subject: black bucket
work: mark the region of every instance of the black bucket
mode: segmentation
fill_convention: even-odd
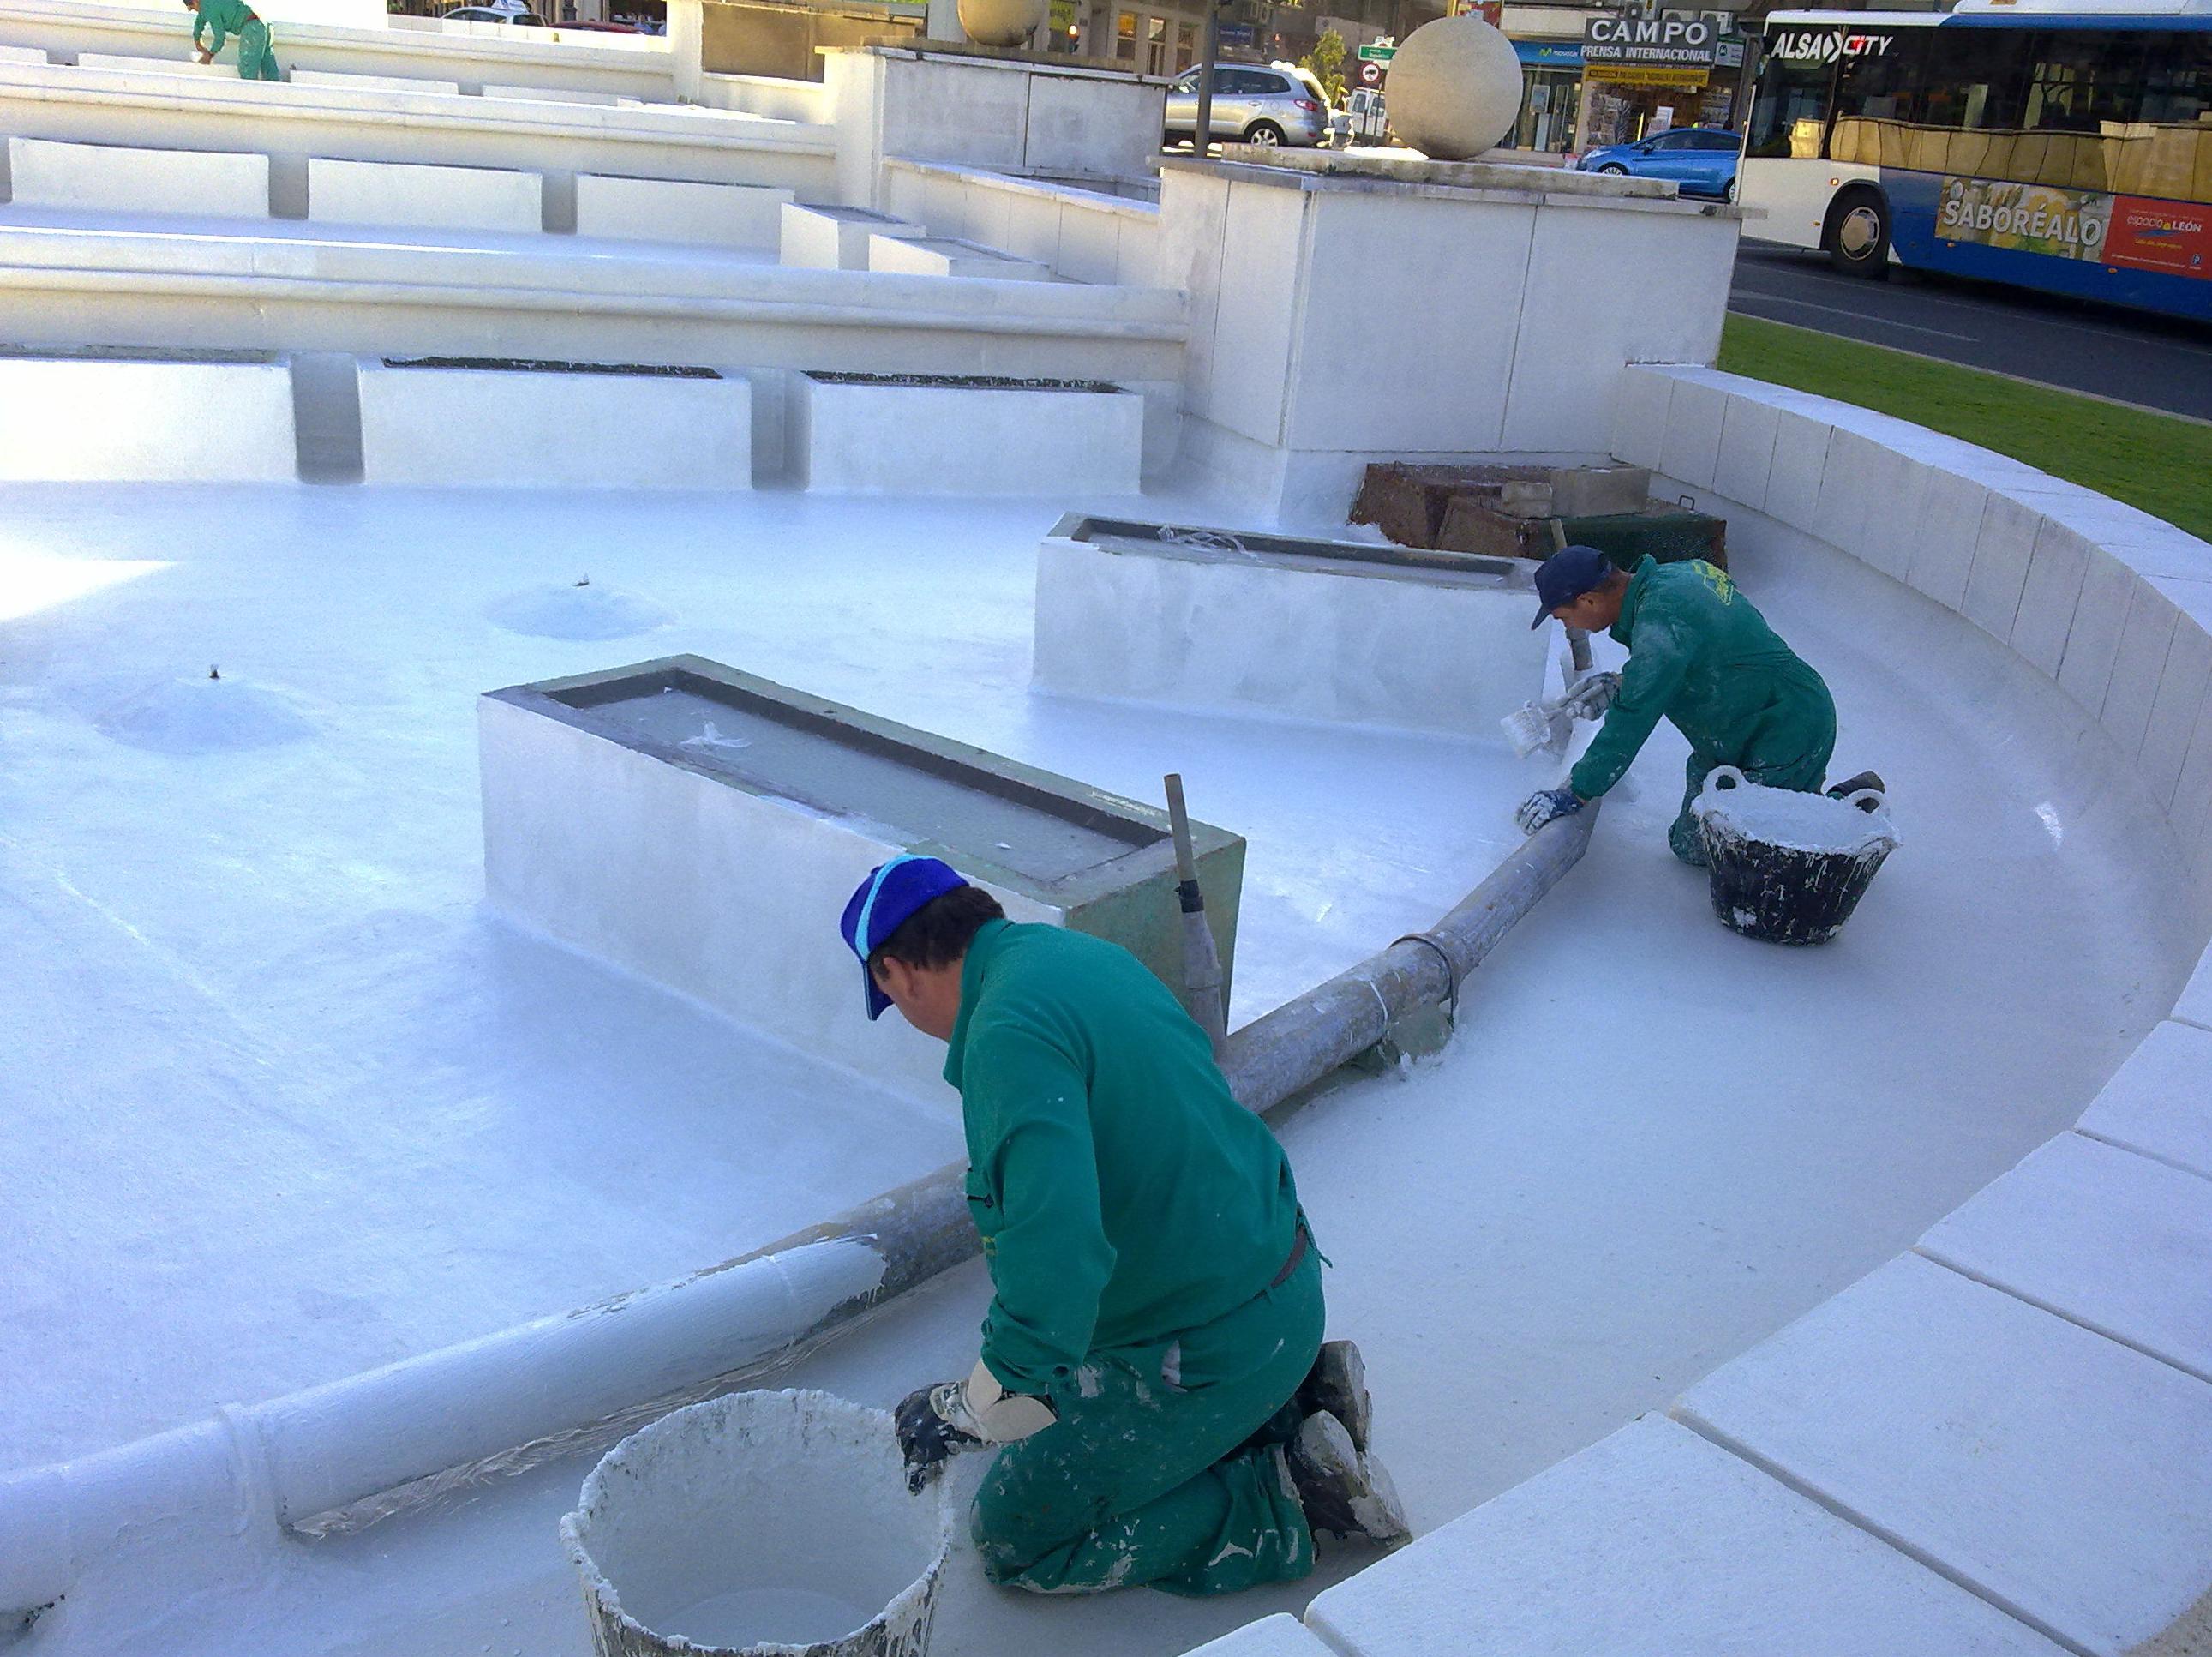
[[[1715,913],[1724,925],[1747,937],[1787,945],[1816,945],[1831,940],[1850,917],[1886,857],[1898,844],[1881,792],[1868,788],[1841,800],[1768,789],[1747,781],[1735,767],[1722,766],[1711,772],[1694,807],[1709,863],[1710,896]],[[1789,819],[1788,844],[1773,827],[1761,827],[1760,816],[1778,814]]]

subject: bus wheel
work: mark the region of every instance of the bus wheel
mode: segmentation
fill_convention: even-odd
[[[1840,192],[1830,210],[1821,242],[1832,265],[1842,271],[1871,279],[1886,279],[1889,274],[1891,234],[1890,209],[1885,194],[1878,189],[1861,186]]]

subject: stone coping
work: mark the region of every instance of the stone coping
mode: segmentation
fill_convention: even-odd
[[[977,187],[1044,199],[1060,205],[1121,215],[1151,225],[1158,222],[1159,210],[1157,203],[1086,189],[1079,186],[1034,179],[957,164],[885,157],[885,170],[953,179]]]
[[[1808,1657],[2185,1654],[2212,1642],[2212,1513],[2203,1499],[2212,1423],[2212,950],[2205,951],[2178,999],[2077,1121],[1929,1228],[1916,1246],[1706,1378],[1665,1413],[1640,1419],[1316,1597],[1305,1621],[1341,1657],[1573,1657],[1624,1648]],[[2166,818],[2182,856],[2176,898],[2212,918],[2212,546],[2154,517],[1988,450],[1856,406],[1701,368],[1631,364],[1619,381],[1613,454],[1858,558],[1977,626],[2062,688],[2111,740]]]

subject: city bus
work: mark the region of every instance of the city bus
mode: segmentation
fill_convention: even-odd
[[[2212,320],[2212,0],[2141,0],[2105,7],[2088,0],[1961,0],[1953,13],[1776,12],[1765,23],[1739,177],[1738,201],[1765,216],[1746,222],[1747,235],[1824,251],[1842,271],[1880,277],[1895,263],[2197,319]]]

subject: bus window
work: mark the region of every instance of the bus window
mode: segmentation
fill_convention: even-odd
[[[1918,118],[1926,125],[1961,131],[2011,130],[2021,126],[2025,90],[2027,40],[2023,32],[1994,29],[1942,29],[1929,58]]]
[[[1915,119],[1914,105],[1933,30],[1897,30],[1888,37],[1893,43],[1887,52],[1844,57],[1840,64],[1834,104],[1834,118],[1838,121],[1848,119],[1890,121]]]
[[[1747,155],[1771,158],[1819,159],[1818,136],[1825,127],[1835,70],[1835,64],[1815,56],[1787,57],[1770,48],[1759,71],[1752,123],[1746,135]],[[1793,146],[1793,134],[1802,131],[1814,140],[1809,150],[1802,142]]]
[[[2124,123],[2137,119],[2144,71],[2145,34],[2128,32],[2106,34],[2069,31],[2037,34],[2031,61],[2023,127],[2028,130],[2096,133],[2104,123]]]
[[[2158,124],[2185,125],[2203,120],[2212,109],[2212,32],[2150,34],[2139,120]]]

